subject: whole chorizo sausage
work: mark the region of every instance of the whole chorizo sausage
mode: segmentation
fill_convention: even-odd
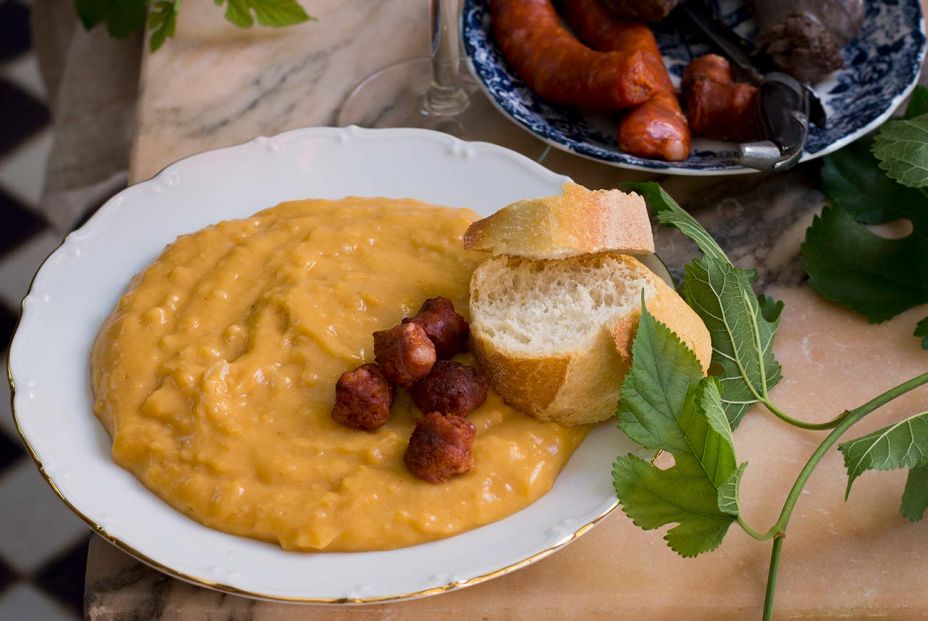
[[[657,78],[641,52],[601,52],[593,50],[583,44],[565,27],[550,0],[491,0],[490,6],[495,36],[504,56],[531,89],[544,99],[559,104],[609,111],[629,108],[648,100],[657,92]]]
[[[634,53],[640,54],[655,78],[658,91],[653,97],[631,110],[620,123],[617,136],[620,148],[629,153],[643,157],[660,158],[672,161],[682,160],[689,156],[691,145],[691,136],[687,121],[676,97],[676,93],[653,34],[645,24],[619,21],[597,0],[569,0],[565,5],[567,20],[580,39],[595,49],[629,54]]]

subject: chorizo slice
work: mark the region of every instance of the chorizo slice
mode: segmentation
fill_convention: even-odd
[[[465,418],[452,415],[444,415],[438,412],[431,412],[420,418],[417,422],[404,455],[404,462],[411,473],[421,479],[434,484],[446,482],[456,475],[466,473],[471,469],[473,462],[472,449],[476,435],[476,427]]]
[[[641,52],[636,51],[608,52],[594,51],[579,41],[565,26],[550,0],[492,0],[490,6],[494,32],[503,55],[529,87],[544,99],[559,104],[606,111],[626,109],[649,100],[657,90],[659,80]]]
[[[395,388],[376,364],[368,363],[341,375],[336,384],[336,400],[331,415],[336,422],[355,429],[374,430],[386,423],[390,415],[390,410],[395,394]]]

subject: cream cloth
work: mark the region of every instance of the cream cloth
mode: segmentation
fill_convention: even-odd
[[[54,141],[47,167],[46,181],[39,208],[51,224],[63,232],[69,231],[104,200],[126,186],[129,155],[134,133],[135,108],[138,96],[139,70],[143,41],[140,33],[123,40],[112,40],[102,25],[90,33],[85,31],[75,15],[73,2],[58,0],[34,0],[32,17],[33,43],[48,93],[48,104],[52,112]]]

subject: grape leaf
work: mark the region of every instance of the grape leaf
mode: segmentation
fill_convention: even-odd
[[[153,52],[160,48],[167,38],[172,38],[175,34],[177,17],[181,6],[182,0],[158,0],[152,6],[148,15],[148,24],[152,31],[149,43],[151,51]]]
[[[884,153],[875,147],[870,152],[872,141],[864,139],[826,157],[822,173],[823,189],[833,205],[813,220],[802,247],[803,265],[810,278],[810,285],[823,297],[866,316],[870,322],[881,322],[928,300],[928,198],[923,191],[901,185],[880,168],[886,165],[877,158]],[[875,234],[864,225],[891,221],[902,218],[907,219],[913,224],[913,233],[905,238],[890,240]],[[906,111],[906,120],[922,122],[928,109],[928,89],[917,87]],[[922,338],[922,347],[928,350],[928,324],[919,324],[914,336]],[[894,132],[893,121],[879,132]],[[919,147],[928,156],[928,141]]]
[[[826,157],[821,174],[823,191],[833,204],[852,214],[857,221],[866,224],[877,224],[908,216],[912,210],[928,210],[928,198],[918,190],[903,186],[888,177],[879,167],[878,161],[869,148],[873,141],[864,139],[856,142]]]
[[[826,206],[807,231],[802,248],[803,265],[810,278],[809,283],[823,297],[862,314],[871,322],[882,322],[910,308],[928,302],[928,209],[918,216],[912,214],[913,233],[901,239],[888,239],[875,234],[846,211],[833,206]]]
[[[747,462],[738,466],[734,473],[718,488],[718,508],[723,512],[737,517],[740,513],[740,484]]]
[[[713,363],[722,369],[718,376],[723,386],[723,403],[731,426],[735,429],[751,405],[767,398],[768,392],[781,378],[781,369],[773,354],[772,345],[778,326],[781,304],[765,300],[763,307],[754,294],[747,273],[730,265],[702,258],[685,266],[684,297],[704,321],[710,333],[713,346]]]
[[[626,184],[628,188],[641,192],[661,223],[675,227],[697,244],[704,256],[686,265],[683,289],[685,299],[701,318],[711,334],[713,350],[712,367],[722,369],[718,376],[723,386],[722,403],[731,427],[735,429],[751,405],[768,397],[768,391],[781,380],[781,369],[773,353],[772,346],[783,304],[761,295],[760,299],[753,293],[752,284],[756,277],[755,271],[736,268],[708,232],[654,182]]]
[[[925,511],[928,506],[928,467],[924,466],[914,468],[910,469],[902,498],[901,513],[905,518],[911,521],[920,521],[923,517]]]
[[[221,6],[224,1],[226,5],[225,18],[240,28],[250,28],[257,21],[260,25],[274,27],[282,27],[297,24],[312,19],[296,0],[215,0],[216,4]]]
[[[613,480],[622,509],[638,527],[649,530],[676,523],[664,536],[669,546],[680,555],[687,557],[715,549],[721,542],[735,516],[720,509],[719,488],[728,483],[737,469],[730,427],[721,405],[718,379],[702,378],[701,367],[693,352],[668,328],[655,320],[644,306],[632,349],[632,366],[623,383],[618,410],[619,425],[632,439],[646,447],[665,450],[674,456],[674,465],[664,471],[632,454],[617,458],[613,468]]]
[[[117,38],[124,38],[145,27],[146,17],[147,0],[75,0],[75,9],[85,29],[89,30],[104,22],[110,35]]]
[[[888,176],[904,186],[919,188],[928,186],[928,113],[913,118],[889,121],[881,127],[874,140],[873,153],[879,161],[879,166]]]
[[[845,498],[849,496],[852,484],[859,475],[868,470],[889,470],[901,468],[922,468],[928,466],[928,412],[923,412],[863,436],[841,444],[838,447],[844,456],[844,461],[848,474],[848,483]]]

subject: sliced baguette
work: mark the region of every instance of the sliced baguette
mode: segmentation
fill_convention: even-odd
[[[705,371],[711,356],[710,336],[704,324],[675,291],[636,259],[617,253],[599,253],[558,260],[533,260],[503,256],[493,257],[480,264],[473,274],[470,286],[471,332],[475,350],[496,391],[510,404],[539,419],[570,425],[599,422],[614,415],[622,381],[631,363],[631,344],[640,318],[642,289],[648,309],[657,319],[670,327],[696,354]]]
[[[602,190],[592,191],[572,182],[566,182],[561,195],[522,200],[503,208],[493,215],[472,224],[466,232],[464,238],[465,249],[532,258],[552,259],[606,251],[614,251],[632,255],[652,254],[654,250],[653,236],[644,200],[640,195],[614,190]]]

